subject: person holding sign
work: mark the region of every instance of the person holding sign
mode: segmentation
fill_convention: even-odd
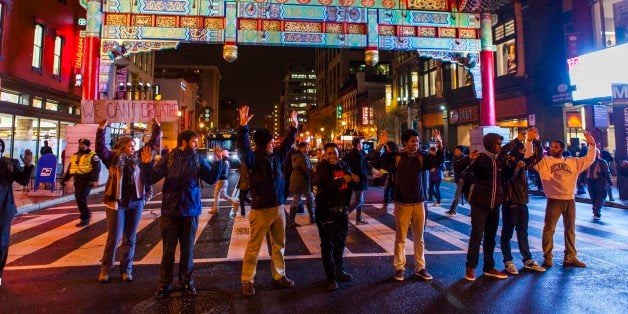
[[[23,185],[27,185],[34,167],[32,163],[33,156],[31,151],[27,149],[22,159],[25,167],[21,167],[18,160],[1,157],[5,149],[5,145],[4,141],[0,139],[0,287],[2,282],[3,271],[7,261],[11,227],[11,223],[17,212],[17,208],[14,200],[13,189],[13,181]]]
[[[129,136],[118,137],[112,152],[106,147],[105,139],[107,120],[100,122],[96,135],[96,152],[110,172],[106,184],[103,201],[106,206],[107,230],[108,228],[107,238],[101,262],[101,270],[98,278],[100,282],[107,282],[115,260],[117,246],[122,242],[122,258],[120,264],[120,271],[123,281],[132,281],[132,270],[136,241],[136,235],[144,206],[150,194],[150,186],[145,184],[140,175],[139,158],[139,153],[135,151],[135,140]],[[160,131],[160,123],[154,119],[152,128],[151,139],[145,144],[150,147],[158,147]]]
[[[90,143],[89,139],[83,138],[78,140],[79,148],[77,153],[73,154],[70,158],[69,167],[62,180],[61,185],[65,187],[65,183],[71,178],[74,178],[75,196],[76,202],[80,212],[80,222],[75,226],[82,227],[89,225],[91,214],[88,205],[87,200],[92,188],[97,186],[101,167],[100,159],[95,152],[89,149]]]
[[[197,133],[191,130],[186,130],[178,134],[177,141],[178,147],[169,152],[167,156],[163,157],[154,165],[152,149],[149,145],[141,150],[141,172],[144,182],[152,185],[164,178],[160,224],[163,247],[163,252],[160,270],[160,286],[155,296],[158,300],[169,296],[172,291],[173,272],[177,243],[180,243],[179,281],[183,289],[183,294],[195,296],[197,292],[192,279],[193,269],[193,257],[196,231],[198,226],[198,222],[202,209],[200,179],[213,186],[218,179],[223,165],[220,161],[222,152],[219,147],[214,149],[215,161],[210,165],[206,158],[201,158],[197,152],[199,137]]]

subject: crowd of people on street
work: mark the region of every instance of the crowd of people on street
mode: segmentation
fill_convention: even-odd
[[[408,228],[413,231],[414,275],[426,281],[433,279],[426,266],[424,235],[429,207],[440,207],[442,200],[440,187],[445,171],[443,141],[439,131],[434,130],[428,147],[421,146],[420,134],[411,128],[402,132],[400,145],[389,140],[387,132],[382,132],[373,153],[366,155],[361,138],[353,138],[351,149],[342,160],[337,143],[327,143],[318,153],[318,162],[313,164],[308,155],[308,142],[295,143],[299,123],[296,112],[291,113],[289,131],[277,146],[271,131],[260,129],[251,134],[248,124],[253,116],[246,105],[239,109],[237,146],[241,161],[237,186],[238,196],[228,195],[229,153],[217,146],[213,149],[213,162],[198,153],[199,135],[191,130],[182,131],[177,138],[177,148],[160,152],[160,122],[154,119],[150,138],[137,152],[135,138],[120,136],[110,150],[104,142],[108,121],[102,121],[96,134],[95,151],[90,150],[90,140],[80,138],[78,152],[70,157],[69,166],[62,180],[63,184],[73,177],[81,227],[89,225],[90,215],[86,196],[97,183],[101,161],[109,171],[102,202],[106,205],[107,235],[98,281],[108,283],[119,245],[122,253],[119,269],[122,281],[133,281],[133,263],[138,228],[144,206],[152,196],[152,185],[163,180],[160,224],[163,249],[156,299],[166,298],[173,290],[175,255],[178,244],[180,252],[178,280],[185,295],[197,295],[193,278],[195,237],[202,211],[201,198],[202,181],[214,187],[214,203],[209,213],[219,215],[218,205],[221,198],[231,205],[230,218],[246,217],[245,204],[249,202],[249,239],[244,253],[240,280],[243,296],[256,295],[254,284],[260,250],[264,239],[268,241],[271,258],[271,273],[275,284],[286,288],[295,287],[295,282],[287,277],[284,256],[287,228],[299,227],[295,218],[304,198],[310,222],[318,227],[327,290],[338,290],[338,283],[354,279],[344,266],[343,256],[349,228],[349,214],[356,211],[356,225],[369,223],[362,215],[370,168],[378,168],[384,174],[384,195],[382,211],[387,212],[390,203],[394,204],[395,241],[392,265],[394,280],[405,280],[406,255],[405,250]],[[483,152],[460,146],[455,147],[452,165],[456,190],[447,214],[456,216],[458,204],[466,200],[470,204],[471,227],[464,278],[474,281],[481,245],[483,249],[483,274],[488,277],[502,279],[519,273],[510,249],[510,241],[515,231],[524,269],[541,272],[553,266],[553,237],[558,219],[563,216],[565,247],[563,266],[587,267],[578,259],[575,243],[575,190],[586,181],[592,200],[594,218],[599,219],[611,180],[610,170],[589,131],[584,133],[586,145],[581,148],[579,157],[564,156],[565,142],[553,140],[548,151],[543,148],[538,129],[519,131],[517,137],[506,143],[501,135],[489,132],[483,136]],[[0,161],[0,262],[0,283],[8,252],[11,221],[16,213],[11,183],[26,184],[32,172],[32,152],[26,152],[22,159],[25,166],[21,167],[18,161],[2,157]],[[547,198],[542,240],[543,256],[542,265],[533,259],[528,242],[529,198],[528,171],[534,171]],[[500,242],[505,271],[496,269],[494,257],[500,214],[502,221]],[[284,205],[290,194],[294,198],[286,213]],[[4,142],[0,141],[0,152],[4,151]]]

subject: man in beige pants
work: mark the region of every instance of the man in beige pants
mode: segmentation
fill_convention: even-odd
[[[271,255],[271,271],[275,283],[283,287],[289,288],[294,286],[294,282],[286,277],[284,256],[285,242],[285,213],[283,207],[285,201],[284,194],[284,181],[281,165],[295,141],[298,123],[296,112],[292,112],[290,130],[280,145],[275,148],[271,132],[265,129],[258,129],[253,136],[255,143],[255,151],[251,150],[249,135],[248,123],[252,117],[249,113],[249,106],[244,106],[239,109],[239,123],[237,145],[242,158],[248,170],[250,190],[252,196],[251,211],[249,215],[250,227],[250,238],[244,255],[241,279],[243,296],[255,296],[255,290],[253,285],[259,253],[263,239],[268,234],[270,235]]]
[[[432,280],[432,276],[426,270],[424,251],[424,240],[423,236],[426,218],[427,182],[426,171],[443,162],[442,140],[438,131],[434,130],[434,138],[437,144],[437,154],[427,154],[419,151],[419,134],[414,130],[410,129],[402,132],[402,142],[405,149],[396,155],[394,165],[396,172],[394,194],[393,198],[395,205],[394,211],[396,231],[393,266],[395,270],[394,278],[402,282],[405,278],[405,266],[406,262],[405,249],[405,242],[409,226],[413,232],[415,267],[415,275],[427,281]],[[385,135],[379,141],[384,144],[387,140]]]
[[[564,142],[555,139],[551,144],[550,155],[545,157],[533,168],[539,172],[544,192],[547,198],[547,202],[545,218],[545,224],[543,229],[542,244],[545,268],[553,266],[553,237],[558,219],[563,215],[565,246],[565,252],[563,266],[587,267],[577,258],[575,244],[575,219],[576,213],[574,191],[578,175],[591,166],[595,159],[596,152],[595,141],[590,132],[585,131],[584,135],[589,147],[586,157],[562,157],[565,146]],[[531,144],[527,144],[526,151],[532,151]]]

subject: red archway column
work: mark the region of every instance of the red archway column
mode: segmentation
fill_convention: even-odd
[[[481,43],[480,60],[481,70],[482,92],[482,97],[480,107],[480,122],[481,126],[496,126],[494,83],[494,56],[492,34],[492,14],[484,12],[486,13],[481,13]]]
[[[98,99],[99,90],[98,86],[99,80],[99,72],[100,42],[101,44],[100,36],[102,21],[101,0],[89,0],[86,5],[87,14],[86,15],[86,35],[84,48],[83,81],[82,100],[94,100]]]

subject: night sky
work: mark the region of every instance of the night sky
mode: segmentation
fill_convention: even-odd
[[[283,80],[286,69],[290,65],[305,65],[314,66],[314,48],[261,47],[249,46],[239,46],[238,53],[238,59],[232,63],[225,62],[222,56],[222,45],[192,44],[181,44],[178,49],[161,51],[157,53],[156,64],[218,66],[222,79],[220,83],[220,99],[229,98],[236,99],[240,104],[245,103],[251,105],[254,115],[253,124],[257,126],[263,126],[263,116],[272,112],[272,104],[279,101],[283,87]]]

